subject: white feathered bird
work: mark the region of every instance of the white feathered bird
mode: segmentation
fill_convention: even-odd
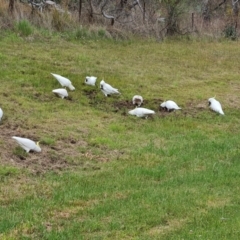
[[[215,97],[210,98],[208,99],[209,105],[210,108],[214,111],[222,115],[224,115],[224,113],[222,109],[222,107],[219,101],[216,100]]]
[[[58,88],[60,89],[56,89],[52,90],[53,94],[54,92],[55,94],[63,99],[63,98],[67,98],[68,97],[68,93],[66,89],[62,88]]]
[[[33,141],[27,138],[23,138],[14,136],[12,138],[16,140],[19,145],[27,152],[31,151],[30,150],[38,152],[41,152],[41,149],[38,142],[36,143]]]
[[[134,97],[133,95],[132,101],[133,105],[137,105],[139,107],[142,105],[143,101],[143,97],[139,95],[135,95]]]
[[[61,85],[63,87],[67,87],[71,90],[75,90],[75,88],[72,84],[70,80],[60,75],[51,73],[58,81]]]
[[[144,117],[146,118],[151,115],[155,114],[155,111],[145,108],[136,108],[132,110],[131,110],[128,112],[130,115],[134,115],[138,117]]]
[[[104,82],[106,81],[102,80],[100,83],[100,88],[102,92],[103,92],[106,97],[109,95],[115,94],[119,94],[121,93],[117,90],[119,89],[114,88],[110,85]]]
[[[86,76],[85,80],[85,84],[93,86],[95,86],[95,85],[97,78],[98,77],[90,76]]]
[[[177,110],[181,109],[174,101],[170,100],[166,101],[164,101],[160,106],[163,108],[165,108],[169,111],[173,110]]]
[[[3,112],[1,108],[0,109],[0,122],[3,116]]]

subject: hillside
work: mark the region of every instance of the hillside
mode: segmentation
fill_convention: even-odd
[[[0,77],[1,81],[0,96],[0,106],[4,113],[0,126],[0,161],[1,195],[0,239],[239,239],[239,200],[238,187],[240,166],[239,157],[239,126],[240,120],[239,101],[239,42],[228,42],[168,41],[160,43],[140,40],[117,41],[100,39],[80,41],[67,41],[58,36],[47,37],[39,36],[22,38],[11,32],[0,38]],[[143,95],[145,107],[153,110],[157,113],[152,118],[144,119],[128,115],[128,111],[134,108],[131,101],[135,94]],[[76,91],[69,91],[69,100],[55,97],[51,90],[62,87],[50,73],[56,73],[71,79]],[[25,137],[40,142],[42,153],[31,152],[27,154],[11,137],[13,136]],[[119,90],[121,94],[105,98],[98,85],[102,79]],[[221,116],[208,108],[208,98],[215,96],[221,102],[225,115]],[[170,99],[176,101],[182,109],[174,112],[167,112],[159,108],[162,102]],[[97,76],[96,87],[84,85],[85,76]]]

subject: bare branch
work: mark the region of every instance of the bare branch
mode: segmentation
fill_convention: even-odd
[[[113,26],[115,21],[115,17],[107,14],[103,11],[105,10],[103,10],[107,3],[107,1],[105,1],[101,8],[101,11],[103,16],[108,19],[111,19],[111,26]]]
[[[236,0],[234,3],[234,0],[232,0],[232,5],[236,5],[234,4],[238,3],[239,0]]]
[[[105,18],[110,19],[115,19],[115,17],[107,14],[102,10],[102,13]]]

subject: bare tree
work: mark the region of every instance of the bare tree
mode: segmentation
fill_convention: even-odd
[[[13,13],[14,7],[14,0],[9,0],[9,10],[12,14]]]
[[[238,17],[239,9],[239,0],[232,0],[232,5],[233,15],[234,17]]]
[[[82,0],[79,0],[79,7],[78,12],[79,22],[80,22],[82,10]]]
[[[105,0],[102,5],[101,8],[101,12],[104,17],[111,20],[111,26],[113,26],[116,20],[117,21],[126,23],[128,20],[129,16],[131,16],[131,10],[137,6],[137,5],[142,9],[141,5],[139,1],[140,0],[135,0],[131,2],[128,0],[124,0],[116,1],[115,4],[110,0]]]
[[[202,16],[204,24],[209,24],[210,20],[210,7],[209,0],[203,0],[202,5]]]

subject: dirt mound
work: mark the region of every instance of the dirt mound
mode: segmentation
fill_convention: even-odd
[[[88,151],[87,146],[87,142],[71,138],[60,140],[55,143],[53,147],[44,142],[39,142],[42,150],[40,153],[32,152],[26,153],[17,143],[11,136],[18,136],[28,138],[34,141],[38,141],[39,140],[34,130],[22,130],[18,124],[13,124],[9,123],[5,118],[0,125],[0,130],[1,134],[0,139],[1,148],[0,157],[0,163],[4,165],[12,165],[21,168],[26,168],[31,172],[35,174],[39,174],[44,173],[48,171],[55,171],[55,172],[68,169],[72,169],[77,167],[97,169],[100,168],[96,166],[98,162],[105,162],[110,159],[102,159],[102,157],[92,154],[90,150]],[[81,147],[82,148],[86,147],[87,150],[83,153],[82,153],[77,150]]]
[[[100,109],[108,110],[112,112],[117,112],[121,114],[122,115],[126,116],[128,115],[128,111],[135,108],[134,104],[133,106],[132,99],[125,100],[119,99],[121,100],[116,100],[109,104],[109,103],[103,100],[99,101],[100,100],[97,95],[99,91],[96,89],[86,89],[88,90],[84,90],[84,94],[89,98],[89,104],[94,107]],[[196,117],[197,119],[197,115],[202,111],[205,111],[208,107],[206,101],[203,101],[189,100],[184,106],[181,110],[181,115],[187,117],[187,116]],[[152,99],[144,99],[143,103],[140,107],[148,108],[155,111],[156,113],[155,117],[156,116],[161,117],[159,118],[165,117],[171,114],[176,111],[169,111],[165,108],[160,107],[160,103],[164,102],[164,99],[159,98],[156,98]]]

